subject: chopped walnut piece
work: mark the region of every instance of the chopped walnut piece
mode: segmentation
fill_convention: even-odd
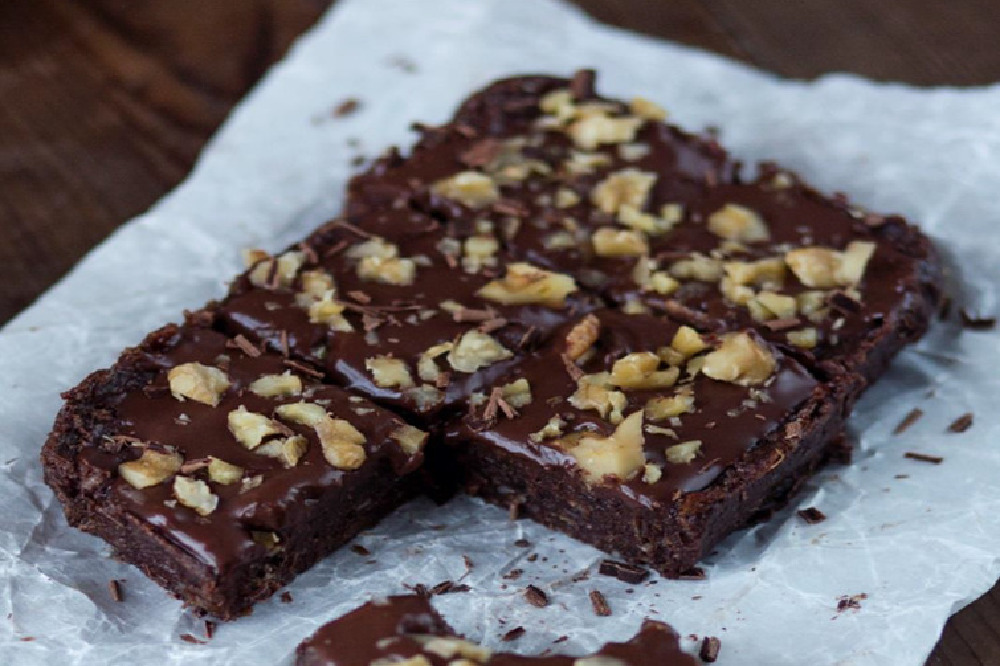
[[[278,459],[287,468],[294,467],[306,452],[308,447],[308,441],[303,435],[292,435],[292,436],[270,440],[255,449],[255,453]]]
[[[591,314],[589,314],[582,319],[570,330],[565,339],[566,345],[566,354],[570,359],[575,361],[584,355],[598,339],[600,332],[600,322],[598,318]]]
[[[422,384],[422,385],[408,389],[404,392],[407,397],[412,400],[417,410],[422,411],[430,408],[442,402],[444,398],[443,392],[431,384]]]
[[[818,342],[817,328],[810,327],[797,331],[790,331],[785,334],[790,343],[801,348],[810,349],[815,347]]]
[[[591,236],[591,242],[596,255],[613,257],[618,256],[642,256],[648,254],[649,248],[643,232],[632,230],[624,230],[608,227],[602,227],[595,230]]]
[[[530,404],[533,399],[529,382],[526,378],[521,378],[501,386],[501,396],[506,403],[511,407],[517,409],[524,407]]]
[[[607,475],[622,479],[633,478],[645,464],[643,449],[644,438],[642,429],[643,411],[639,410],[622,420],[613,433],[607,437],[588,435],[582,437],[573,445],[569,443],[569,452],[575,459],[589,481],[598,481]]]
[[[611,161],[609,157],[602,153],[595,153],[579,151],[571,151],[570,159],[564,165],[567,171],[571,174],[578,175],[591,173],[596,169],[608,165]]]
[[[499,249],[499,242],[495,238],[488,236],[471,236],[464,242],[464,255],[462,259],[463,269],[468,273],[473,274],[479,271],[483,266],[495,266],[497,262],[496,255]]]
[[[232,484],[240,481],[244,472],[243,468],[229,463],[213,456],[211,457],[207,468],[209,477],[212,481],[224,485]]]
[[[746,304],[752,315],[756,321],[768,321],[774,319],[786,319],[794,317],[796,313],[797,303],[795,297],[783,295],[768,291],[764,291],[750,298]]]
[[[624,393],[611,388],[609,373],[605,372],[591,375],[584,375],[579,378],[576,392],[568,399],[571,405],[581,410],[594,409],[603,417],[614,423],[619,423],[622,419],[627,399]]]
[[[334,299],[334,291],[329,290],[321,298],[309,304],[308,309],[310,323],[317,324],[324,324],[334,331],[345,332],[354,331],[353,327],[343,314],[346,308],[343,304]]]
[[[432,346],[423,352],[418,361],[418,375],[423,381],[432,382],[436,382],[442,372],[435,361],[436,358],[449,352],[456,346],[451,342],[447,342]]]
[[[746,333],[726,334],[719,347],[705,356],[701,369],[704,374],[714,379],[748,386],[763,383],[773,374],[777,364],[775,359],[768,349]]]
[[[682,354],[685,358],[690,357],[703,351],[708,348],[708,346],[697,331],[688,326],[684,325],[679,327],[671,342],[671,348],[676,351]]]
[[[218,405],[222,395],[228,388],[230,384],[228,377],[222,370],[196,362],[178,365],[170,369],[167,376],[172,395],[177,399],[182,401],[186,398],[214,407]]]
[[[662,477],[662,469],[660,466],[650,463],[645,463],[642,478],[643,482],[650,484],[655,483]]]
[[[389,259],[394,258],[399,256],[399,251],[396,245],[376,236],[351,246],[345,253],[348,258],[353,259],[363,259],[368,258]]]
[[[544,270],[526,263],[513,263],[508,265],[504,278],[492,281],[476,292],[479,297],[506,305],[538,303],[555,307],[564,305],[566,296],[578,290],[575,281],[569,276]]]
[[[682,389],[672,396],[665,396],[652,398],[645,405],[646,418],[651,421],[660,421],[694,411],[694,396],[690,389]]]
[[[500,194],[496,184],[488,175],[475,171],[464,171],[434,183],[431,189],[434,194],[458,201],[470,208],[481,208],[499,200]]]
[[[565,420],[556,415],[549,419],[545,426],[539,430],[529,435],[530,440],[534,442],[540,442],[544,440],[558,437],[562,434],[562,430],[566,424]]]
[[[769,239],[768,229],[763,219],[755,212],[745,207],[735,204],[726,204],[723,208],[711,214],[708,220],[708,228],[713,234],[728,240],[743,242],[765,241]]]
[[[669,462],[677,464],[686,464],[692,462],[699,452],[702,444],[701,440],[690,440],[666,448],[664,452],[666,457]]]
[[[594,114],[585,116],[573,121],[566,130],[577,146],[585,150],[593,150],[602,144],[615,143],[630,143],[635,140],[635,136],[643,121],[641,118],[630,117],[614,118],[603,115]]]
[[[403,286],[413,285],[416,275],[416,261],[411,258],[404,258],[394,257],[390,258],[370,257],[365,257],[360,260],[357,269],[358,275],[361,279],[375,281],[390,285]]]
[[[260,446],[264,439],[272,435],[284,434],[285,428],[279,423],[262,414],[248,411],[244,405],[240,405],[237,409],[230,411],[228,415],[228,428],[235,438],[248,449],[253,450]]]
[[[300,273],[300,279],[301,291],[296,294],[296,302],[300,307],[308,308],[311,303],[324,297],[329,292],[336,292],[336,287],[332,276],[324,270],[307,270]]]
[[[481,368],[512,357],[513,353],[501,345],[496,339],[489,335],[476,330],[470,330],[463,334],[447,355],[447,361],[454,370],[466,373],[471,373]]]
[[[667,113],[665,109],[657,104],[647,99],[640,97],[634,97],[630,103],[630,111],[634,116],[648,120],[661,121],[667,119]]]
[[[427,636],[413,636],[419,641],[423,642],[423,649],[448,660],[458,657],[471,660],[478,663],[484,663],[489,660],[492,654],[491,649],[458,638]]]
[[[561,209],[573,207],[580,202],[580,198],[576,192],[567,188],[561,188],[556,192],[555,203],[556,207]]]
[[[867,265],[876,248],[875,243],[864,241],[850,242],[843,252],[821,247],[810,247],[791,250],[785,254],[785,262],[803,285],[815,288],[830,288],[840,286],[856,286],[860,283]]]
[[[139,458],[128,462],[121,463],[118,467],[119,475],[134,488],[141,489],[161,483],[176,473],[181,467],[184,461],[183,456],[177,453],[162,453],[146,449]]]
[[[324,456],[331,465],[339,469],[352,470],[361,466],[366,458],[366,453],[362,445],[366,440],[365,436],[346,420],[332,417],[320,404],[300,402],[278,406],[276,410],[279,418],[310,427],[315,430],[320,441]]]
[[[258,262],[250,271],[248,276],[251,283],[258,287],[267,289],[280,288],[290,288],[305,259],[305,255],[298,251],[288,251],[275,258],[268,258]]]
[[[723,276],[723,262],[698,253],[692,253],[689,258],[676,261],[670,266],[669,272],[673,277],[681,279],[691,279],[709,282],[716,282]]]
[[[409,455],[414,455],[422,451],[428,438],[429,434],[411,425],[405,424],[390,433],[389,437],[397,442],[402,450]]]
[[[613,364],[609,379],[611,385],[626,389],[666,388],[674,385],[679,377],[679,368],[672,367],[659,371],[660,359],[657,354],[650,352],[638,352],[625,355]]]
[[[724,268],[726,275],[735,285],[749,285],[772,290],[780,289],[784,281],[785,263],[782,258],[769,258],[750,262],[744,261],[729,261],[724,263]]]
[[[646,257],[639,257],[633,269],[632,277],[636,284],[644,291],[649,291],[668,296],[680,287],[680,283],[666,272],[656,270],[656,263]]]
[[[300,377],[291,373],[290,369],[279,375],[277,374],[263,375],[249,385],[249,390],[257,395],[264,397],[282,397],[299,395],[302,391],[302,382]]]
[[[414,386],[414,381],[404,361],[390,356],[380,355],[365,360],[365,365],[373,377],[374,383],[381,388],[409,388]]]
[[[179,503],[196,511],[199,515],[206,516],[210,514],[218,507],[219,497],[212,493],[209,487],[204,481],[183,476],[178,476],[174,478],[173,493]]]
[[[650,191],[657,179],[657,175],[653,173],[643,172],[633,168],[627,168],[611,174],[595,186],[591,193],[591,198],[593,202],[602,212],[610,214],[618,214],[623,206],[628,206],[638,213],[644,207]]]

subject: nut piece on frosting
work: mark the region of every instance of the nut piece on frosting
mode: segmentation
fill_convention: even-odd
[[[308,447],[308,440],[301,435],[293,435],[288,437],[273,439],[258,447],[254,452],[274,458],[278,460],[287,468],[294,467],[305,453]]]
[[[860,283],[867,265],[876,248],[874,243],[866,241],[855,241],[850,243],[843,252],[821,247],[808,247],[791,250],[785,254],[785,261],[801,283],[808,287],[821,288],[831,288],[839,286],[856,286]]]
[[[576,360],[583,356],[592,346],[598,339],[600,332],[600,321],[596,316],[589,314],[579,321],[569,332],[566,337],[566,355],[572,360]]]
[[[223,485],[227,485],[241,481],[244,470],[240,467],[227,462],[213,456],[210,459],[207,470],[210,479],[215,482]]]
[[[704,374],[716,380],[729,382],[745,386],[760,384],[766,381],[773,373],[776,367],[776,360],[766,348],[746,332],[726,335],[719,347],[705,356],[701,369]]]
[[[398,428],[390,433],[389,437],[395,440],[403,451],[409,455],[413,455],[422,451],[426,442],[428,437],[427,433],[411,425],[406,424]]]
[[[713,234],[728,240],[740,242],[748,242],[765,241],[769,239],[769,231],[764,221],[756,212],[736,204],[726,204],[723,208],[711,214],[708,220],[708,228]]]
[[[219,498],[211,492],[208,485],[203,481],[183,476],[178,476],[174,478],[173,491],[174,495],[181,504],[194,510],[203,517],[212,513],[218,506]]]
[[[278,406],[276,410],[279,418],[311,427],[316,431],[326,460],[337,469],[348,470],[358,469],[366,459],[366,453],[362,445],[366,440],[365,436],[346,420],[332,417],[320,404],[300,402]]]
[[[251,283],[260,288],[270,289],[275,288],[290,288],[306,257],[302,252],[290,251],[282,254],[275,258],[267,258],[257,263],[251,270],[248,276]],[[247,254],[248,261],[268,256],[258,252],[251,252]]]
[[[373,377],[375,384],[382,388],[388,388],[397,387],[403,389],[413,387],[414,381],[404,361],[388,356],[380,355],[365,360],[365,365]]]
[[[248,411],[243,404],[228,413],[228,426],[230,431],[237,440],[248,449],[253,450],[260,446],[264,439],[272,435],[284,434],[287,430],[279,423],[262,414]]]
[[[644,438],[642,430],[643,410],[638,410],[624,419],[609,437],[584,436],[568,451],[575,459],[589,481],[598,481],[607,475],[622,479],[630,479],[645,467],[645,457],[643,451]]]
[[[186,398],[214,407],[218,405],[222,395],[228,388],[230,384],[228,377],[222,370],[196,362],[180,364],[170,369],[167,376],[172,395],[177,399],[182,401]]]
[[[613,214],[618,214],[623,206],[627,206],[632,212],[640,212],[645,205],[648,195],[657,178],[656,174],[629,168],[611,174],[595,186],[591,193],[592,202],[604,213]]]
[[[513,263],[507,266],[505,277],[490,282],[481,288],[476,294],[482,298],[506,305],[527,304],[537,303],[555,307],[563,305],[567,296],[577,290],[576,282],[569,276],[544,270],[527,263]]]
[[[263,375],[249,385],[249,390],[259,396],[264,397],[283,397],[300,395],[302,391],[302,382],[300,377],[291,373],[291,371],[287,371],[282,374],[277,374]]]
[[[617,143],[629,143],[634,141],[636,133],[643,122],[643,118],[628,117],[614,118],[599,114],[588,114],[572,123],[566,130],[577,146],[586,150],[593,150],[602,144]]]
[[[476,330],[470,330],[462,335],[447,356],[448,363],[454,370],[465,373],[470,373],[499,361],[508,359],[513,356],[512,352],[501,345],[496,339],[489,335]]]
[[[161,483],[176,473],[183,464],[183,457],[177,453],[162,453],[145,449],[139,459],[120,464],[118,468],[119,475],[134,488],[141,489]]]
[[[590,237],[596,255],[606,257],[635,256],[644,256],[650,251],[644,234],[640,231],[619,229],[610,227],[602,227],[595,230]]]
[[[452,176],[438,181],[432,185],[432,192],[440,196],[456,200],[470,208],[480,208],[491,204],[499,200],[500,194],[496,185],[490,177],[477,171],[463,171]]]

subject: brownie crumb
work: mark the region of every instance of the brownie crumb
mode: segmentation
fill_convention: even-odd
[[[593,96],[596,77],[596,72],[592,69],[582,69],[575,72],[570,83],[570,90],[573,100],[578,102],[584,100]]]
[[[528,548],[532,546],[532,543],[526,539],[522,538],[518,538],[513,544],[517,547],[524,548]]]
[[[612,560],[602,560],[599,569],[600,574],[613,577],[623,582],[631,584],[637,584],[645,580],[649,575],[649,570],[626,563]]]
[[[996,325],[996,317],[984,317],[975,315],[971,315],[968,311],[963,308],[959,312],[963,327],[970,330],[982,331],[993,330]]]
[[[699,652],[699,656],[704,663],[713,663],[717,660],[721,647],[721,642],[719,638],[712,636],[706,636],[702,641]]]
[[[248,340],[245,336],[239,334],[225,343],[228,348],[238,349],[248,356],[254,358],[259,357],[262,353],[261,349]]]
[[[683,572],[678,576],[678,580],[697,581],[702,581],[707,579],[707,576],[704,570],[700,567],[694,567],[684,572]]]
[[[968,412],[955,419],[948,427],[948,431],[952,433],[962,433],[968,430],[973,425],[974,415],[972,412]]]
[[[825,514],[815,507],[810,507],[798,511],[797,513],[807,524],[817,524],[823,522],[826,518]]]
[[[293,599],[291,592],[286,591],[281,594],[279,598],[282,603],[292,603]]]
[[[471,588],[465,584],[457,584],[450,580],[445,580],[429,589],[430,596],[441,595],[452,593],[468,592]]]
[[[944,459],[943,457],[915,452],[906,452],[904,455],[905,458],[927,463],[938,464],[942,463]]]
[[[210,620],[205,620],[204,625],[206,638],[210,640],[214,637],[215,631],[217,626],[215,622]]]
[[[111,597],[115,602],[124,602],[124,595],[122,586],[120,581],[115,579],[109,580],[109,589]]]
[[[553,644],[556,644],[565,642],[568,640],[568,636],[564,635],[562,635],[553,641]]]
[[[519,579],[523,573],[523,569],[516,568],[510,571],[502,576],[503,579],[513,581]]]
[[[913,408],[899,423],[892,432],[893,435],[898,435],[904,432],[919,420],[923,415],[923,410],[919,408]]]
[[[502,636],[501,640],[505,642],[511,642],[516,640],[523,636],[527,632],[522,626],[518,626],[513,628],[507,632]]]
[[[361,556],[371,556],[371,551],[363,546],[359,544],[353,544],[349,547],[353,552]]]
[[[861,610],[861,602],[869,597],[866,593],[861,593],[854,595],[846,595],[838,598],[837,608],[837,612],[843,612],[849,610]]]
[[[533,585],[528,585],[525,590],[525,598],[533,606],[540,608],[546,607],[549,603],[548,596],[539,588]]]
[[[203,645],[206,641],[201,640],[189,633],[185,633],[180,635],[180,639],[188,643]]]
[[[358,111],[362,103],[356,98],[347,98],[335,107],[333,111],[333,116],[339,118],[350,116]]]
[[[597,617],[605,617],[613,615],[611,609],[602,593],[597,590],[592,590],[589,594],[594,613]]]

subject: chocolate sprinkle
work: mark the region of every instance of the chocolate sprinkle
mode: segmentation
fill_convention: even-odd
[[[353,544],[349,547],[353,552],[361,556],[365,556],[366,557],[372,554],[370,550],[359,544]]]
[[[826,518],[825,514],[815,507],[810,507],[798,511],[797,513],[807,524],[817,524],[823,522]]]
[[[597,590],[592,590],[589,594],[590,599],[595,615],[599,617],[607,617],[612,615],[611,609],[602,593]]]
[[[712,636],[706,636],[703,640],[699,652],[699,656],[701,660],[707,663],[713,663],[717,660],[721,647],[721,642],[719,638]]]
[[[549,605],[549,600],[547,594],[539,588],[533,585],[528,585],[525,590],[525,597],[528,602],[535,607],[542,608]]]
[[[908,429],[921,418],[924,412],[919,408],[914,408],[906,415],[894,429],[892,432],[893,435],[899,435]]]
[[[972,412],[968,412],[955,419],[948,427],[948,432],[955,433],[962,433],[968,430],[973,425],[974,415]]]
[[[522,626],[518,626],[506,632],[503,636],[501,640],[505,642],[511,642],[516,640],[523,636],[527,632]]]
[[[241,350],[245,354],[250,357],[255,358],[259,357],[262,353],[261,349],[256,346],[240,333],[226,343],[227,347]]]
[[[906,452],[904,455],[905,458],[927,463],[938,464],[943,462],[943,457],[915,452]]]
[[[605,559],[601,561],[599,568],[599,573],[603,575],[614,577],[623,582],[631,584],[638,584],[645,580],[649,575],[649,571],[643,568],[623,562]]]

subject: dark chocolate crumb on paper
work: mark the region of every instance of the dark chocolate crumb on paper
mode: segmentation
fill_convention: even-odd
[[[809,507],[797,512],[800,518],[802,518],[807,524],[817,524],[823,522],[826,518],[825,514],[815,507]]]
[[[917,452],[906,452],[904,455],[905,458],[921,462],[935,464],[939,464],[943,462],[944,458],[940,456],[936,456]]]
[[[600,574],[613,577],[626,583],[633,584],[638,584],[648,577],[650,573],[646,569],[626,563],[612,560],[602,560],[599,569]]]
[[[699,652],[699,656],[704,663],[714,663],[718,658],[719,653],[721,649],[721,642],[719,638],[712,636],[706,636],[703,640]]]
[[[972,412],[968,412],[955,419],[948,427],[948,431],[952,433],[962,433],[968,430],[973,425],[974,415]]]
[[[525,597],[528,602],[535,607],[542,608],[548,606],[549,602],[548,596],[539,588],[533,585],[528,585],[525,590]]]
[[[507,642],[511,642],[516,640],[523,636],[527,632],[522,626],[518,626],[513,628],[507,632],[502,636],[502,641]]]
[[[597,590],[592,590],[589,594],[594,613],[597,617],[606,617],[612,615],[612,611],[603,594]]]
[[[919,408],[914,408],[902,419],[892,432],[893,435],[898,435],[904,432],[919,420],[923,415],[923,410]]]

